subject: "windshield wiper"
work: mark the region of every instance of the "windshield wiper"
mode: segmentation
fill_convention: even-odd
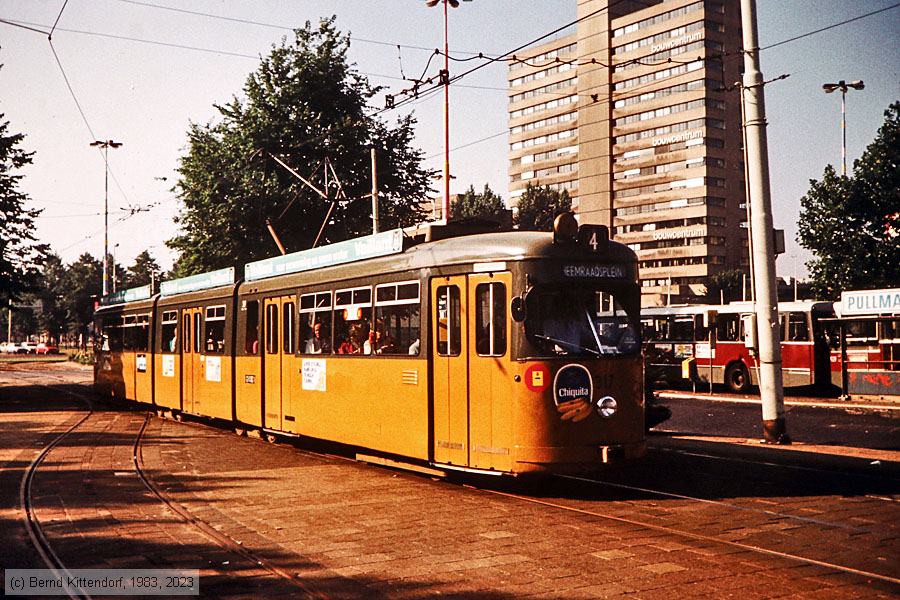
[[[595,355],[595,356],[599,356],[602,354],[598,351],[590,348],[584,347],[578,344],[539,334],[534,333],[533,336],[538,338],[553,342],[557,344],[571,347],[581,351],[585,351]]]

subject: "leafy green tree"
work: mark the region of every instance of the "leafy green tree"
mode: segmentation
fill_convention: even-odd
[[[69,265],[64,278],[64,292],[62,300],[67,309],[69,332],[75,335],[82,335],[86,341],[91,329],[94,310],[94,301],[99,298],[102,293],[102,262],[87,253],[83,253],[78,260]]]
[[[381,120],[367,103],[378,91],[346,61],[350,38],[337,31],[332,18],[294,30],[294,39],[276,44],[243,86],[243,96],[216,107],[221,117],[214,123],[191,125],[188,132],[189,150],[180,160],[180,179],[174,188],[184,205],[177,219],[182,232],[167,244],[179,252],[178,276],[245,263],[278,253],[265,225],[269,219],[289,252],[310,248],[337,192],[337,183],[330,175],[327,201],[270,158],[274,155],[323,189],[323,162],[329,158],[339,179],[346,200],[339,201],[328,220],[322,244],[371,233],[371,147],[377,152],[381,228],[386,229],[415,223],[430,186],[431,172],[421,168],[423,153],[412,147],[415,120],[409,116],[399,118],[393,127]]]
[[[724,298],[724,303],[741,300],[743,296],[743,291],[745,272],[738,269],[733,269],[718,272],[709,277],[707,287],[706,302],[713,304],[719,304]]]
[[[67,269],[58,255],[50,253],[43,261],[41,268],[42,274],[40,287],[36,295],[41,304],[41,310],[38,320],[39,327],[49,335],[52,340],[59,341],[66,330],[69,322],[69,311],[64,300],[66,295],[67,277]]]
[[[485,184],[483,191],[479,193],[475,193],[474,186],[470,186],[466,192],[451,202],[450,212],[452,220],[458,220],[470,218],[480,218],[498,220],[502,220],[502,213],[506,208],[502,198],[490,189],[489,185]]]
[[[135,257],[134,265],[128,267],[125,279],[125,288],[132,288],[147,285],[154,281],[158,287],[160,280],[161,269],[155,259],[150,255],[149,251],[145,250]]]
[[[10,299],[16,300],[25,292],[33,289],[39,276],[39,260],[47,250],[47,245],[36,243],[34,219],[39,215],[40,210],[26,208],[25,204],[30,198],[17,188],[22,177],[17,171],[32,162],[33,152],[27,152],[20,147],[25,135],[9,133],[9,121],[4,120],[5,115],[0,112],[0,305],[6,306]]]
[[[843,290],[900,287],[900,102],[894,102],[885,113],[885,122],[861,158],[855,161],[852,177],[839,177],[830,165],[826,168],[821,181],[811,180],[809,192],[801,199],[798,241],[815,255],[807,264],[817,296],[824,299],[836,299]]]
[[[559,214],[571,210],[571,200],[566,190],[553,190],[548,186],[540,187],[529,183],[525,191],[519,198],[517,205],[517,210],[514,221],[520,230],[539,231],[552,231],[555,217]]]

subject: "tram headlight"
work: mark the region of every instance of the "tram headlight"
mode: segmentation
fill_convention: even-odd
[[[617,402],[612,396],[605,396],[598,401],[597,407],[597,411],[600,416],[604,418],[610,418],[617,412]]]

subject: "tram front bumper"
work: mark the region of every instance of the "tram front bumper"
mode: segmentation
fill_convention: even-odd
[[[612,465],[636,460],[644,456],[646,452],[646,442],[642,440],[634,443],[594,446],[538,447],[517,447],[515,454],[516,465],[515,470],[521,473],[534,472],[578,472],[594,469],[603,465]]]

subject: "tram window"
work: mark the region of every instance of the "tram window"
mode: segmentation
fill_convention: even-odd
[[[590,356],[635,354],[640,351],[639,307],[633,305],[634,314],[627,314],[619,300],[609,292],[577,287],[546,286],[534,288],[527,296],[527,316],[525,322],[525,332],[530,342],[540,355]]]
[[[807,322],[807,315],[804,313],[789,313],[787,316],[788,321],[787,326],[787,332],[786,341],[809,341],[809,330]]]
[[[193,349],[194,353],[202,353],[202,337],[201,324],[202,316],[200,312],[195,312],[193,315]]]
[[[332,322],[331,301],[331,292],[318,292],[300,296],[299,322],[301,343],[300,352],[304,354],[331,354],[331,326]]]
[[[278,326],[278,308],[277,304],[268,304],[266,307],[266,354],[274,354],[278,352],[278,342],[277,338]]]
[[[123,347],[123,331],[121,319],[117,318],[114,320],[111,319],[109,323],[104,325],[103,329],[104,341],[104,349],[113,352],[120,352]]]
[[[132,338],[132,350],[139,352],[145,352],[149,351],[150,345],[149,315],[138,315],[135,320]]]
[[[294,340],[294,320],[295,306],[293,302],[288,302],[283,305],[283,332],[282,336],[283,342],[283,351],[287,354],[294,354],[295,341]]]
[[[373,342],[369,339],[371,330],[372,310],[372,290],[368,287],[349,290],[340,290],[335,292],[334,333],[334,346],[337,354],[362,354],[371,353]]]
[[[740,316],[736,314],[719,314],[717,318],[717,337],[718,341],[740,341]]]
[[[689,343],[694,340],[694,317],[690,315],[685,316],[675,316],[670,323],[670,336],[672,341],[685,342]]]
[[[192,318],[190,313],[185,313],[183,319],[183,353],[191,353],[191,322]]]
[[[206,353],[221,354],[225,353],[225,305],[207,307],[205,311],[205,325],[206,329],[205,338],[205,349]],[[200,315],[197,315],[198,320]]]
[[[505,285],[501,283],[485,283],[476,286],[476,329],[475,333],[477,354],[484,356],[503,356],[506,351],[506,293]]]
[[[374,335],[370,335],[370,344],[374,345],[375,354],[418,355],[417,343],[420,338],[419,282],[404,283],[380,285],[376,288],[375,325]]]
[[[176,311],[168,311],[163,312],[161,324],[160,349],[162,353],[170,353],[174,352],[176,348],[177,328],[178,324]]]
[[[448,356],[458,356],[461,351],[461,334],[460,315],[461,311],[460,300],[460,292],[458,286],[440,286],[437,290],[437,350],[439,355]]]
[[[254,300],[246,302],[245,350],[248,355],[254,355],[258,354],[259,346],[259,301]]]

